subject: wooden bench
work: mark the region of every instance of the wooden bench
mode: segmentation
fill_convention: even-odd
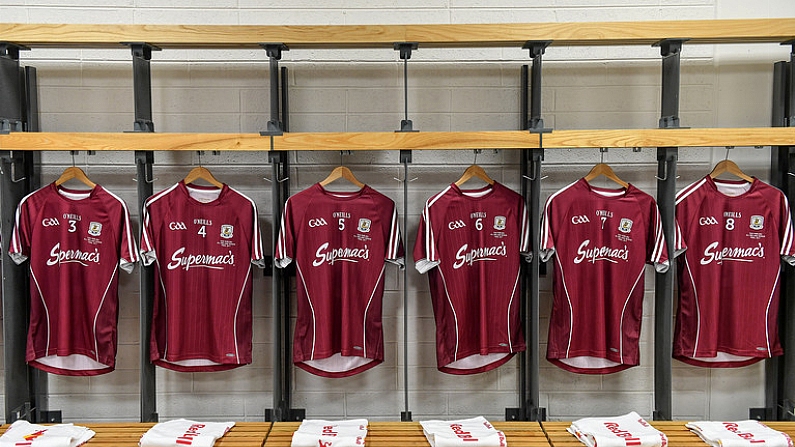
[[[652,426],[666,434],[668,438],[670,447],[704,447],[707,445],[700,438],[685,427],[686,421],[649,421]],[[582,444],[571,434],[566,431],[566,428],[570,426],[571,422],[543,422],[542,425],[548,437],[551,447],[582,447]],[[765,422],[765,424],[772,428],[787,433],[795,440],[795,422]]]
[[[366,440],[366,445],[371,447],[420,446],[428,446],[428,442],[423,434],[422,428],[419,422],[370,422],[368,426],[368,434]],[[550,446],[539,424],[534,422],[493,422],[494,427],[504,432],[509,446],[544,447]],[[275,423],[264,445],[268,447],[289,447],[293,433],[298,427],[300,423],[283,422],[285,423]]]
[[[493,422],[494,427],[504,432],[509,446],[534,447],[582,447],[581,443],[565,430],[571,422]],[[289,447],[293,433],[301,423],[295,422],[238,422],[225,436],[216,442],[216,447]],[[419,422],[370,422],[366,442],[367,447],[419,447],[428,445]],[[140,438],[154,423],[77,423],[93,429],[97,434],[85,445],[89,447],[137,447]],[[684,421],[650,421],[653,426],[667,435],[670,447],[705,447],[706,445],[699,437],[688,430]],[[795,422],[765,422],[769,427],[787,433],[795,440]],[[9,425],[0,427],[3,432]]]

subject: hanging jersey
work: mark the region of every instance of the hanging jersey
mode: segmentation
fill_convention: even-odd
[[[144,264],[155,264],[155,293],[149,358],[156,365],[169,369],[185,372],[226,370],[251,363],[252,337],[252,264],[263,266],[263,253],[256,206],[251,199],[226,185],[221,188],[186,185],[182,181],[152,196],[146,201],[143,217],[141,247]]]
[[[669,265],[659,212],[654,198],[631,185],[621,190],[599,188],[591,185],[583,178],[552,194],[548,199],[543,214],[540,245],[543,262],[555,255],[553,300],[548,339],[547,360],[561,368],[575,373],[600,374],[616,372],[638,365],[645,264],[652,263],[658,272],[666,271]]]
[[[27,338],[26,361],[34,367],[55,374],[78,376],[91,376],[114,371],[117,346],[118,293],[118,269],[131,272],[138,257],[126,204],[118,197],[98,185],[89,191],[70,190],[52,183],[24,197],[17,208],[9,256],[18,264],[30,259],[30,324]]]
[[[756,179],[752,182],[718,180],[707,176],[678,192],[676,203],[677,220],[688,250],[678,261],[679,303],[675,327],[673,354],[675,358],[692,365],[710,367],[736,367],[748,365],[783,353],[778,336],[778,317],[781,258],[795,266],[795,248],[790,210],[786,197],[781,191]]]
[[[461,190],[457,185],[452,184],[427,200],[420,222],[414,250],[415,265],[420,273],[428,273],[432,302],[436,324],[437,364],[439,371],[451,374],[473,374],[491,370],[507,362],[518,352],[526,349],[521,327],[519,286],[521,253],[529,254],[530,246],[529,221],[524,201],[520,195],[496,182],[492,185],[473,190]]]
[[[365,371],[383,362],[384,352],[381,314],[384,285],[385,260],[403,266],[403,249],[394,201],[366,185],[357,192],[330,192],[318,184],[314,185],[290,197],[285,205],[275,257],[276,266],[284,268],[295,260],[297,288],[297,312],[293,348],[293,362],[300,368],[322,377],[346,377]]]

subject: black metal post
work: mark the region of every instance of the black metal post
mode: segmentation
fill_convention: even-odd
[[[529,149],[529,219],[531,227],[531,249],[534,254],[529,266],[525,266],[527,277],[526,313],[528,320],[525,334],[528,351],[525,355],[527,372],[525,377],[527,392],[524,411],[525,420],[532,421],[546,421],[546,408],[540,406],[540,372],[539,368],[540,360],[540,353],[538,348],[540,341],[539,302],[540,265],[539,248],[541,209],[541,169],[544,156],[544,148]]]
[[[269,60],[270,92],[270,117],[265,131],[259,132],[263,135],[281,135],[285,130],[280,114],[280,99],[279,88],[280,84],[279,79],[280,75],[279,64],[283,51],[289,51],[289,49],[284,43],[263,43],[259,45],[265,49]]]
[[[654,405],[653,416],[654,420],[672,420],[672,346],[674,286],[676,266],[673,257],[674,253],[673,249],[675,221],[676,169],[678,157],[678,147],[659,147],[657,155],[658,164],[657,201],[660,210],[669,258],[670,267],[666,273],[656,273],[655,293]],[[660,128],[679,128],[680,55],[683,42],[687,39],[670,39],[655,44],[661,47],[662,65],[662,88]]]
[[[408,354],[408,274],[409,266],[405,265],[403,271],[403,347],[404,399],[404,411],[400,413],[401,422],[408,422],[412,421],[412,415],[409,404]],[[410,181],[408,177],[408,164],[412,162],[412,154],[411,150],[400,150],[400,161],[403,165],[403,200],[402,221],[404,246],[408,246],[408,235],[407,231],[408,225],[408,184]]]
[[[394,49],[399,52],[399,57],[403,62],[403,76],[404,98],[404,119],[401,120],[399,132],[414,132],[419,131],[414,129],[412,120],[408,120],[408,61],[411,57],[412,51],[418,49],[418,43],[414,42],[396,42],[394,45]]]
[[[783,357],[768,359],[765,366],[766,380],[766,402],[765,420],[795,420],[795,375],[791,373],[795,370],[795,294],[795,269],[782,262],[781,291],[779,314],[779,332],[784,351]],[[772,127],[795,127],[795,42],[787,42],[791,47],[789,62],[779,62],[774,65],[774,73]],[[771,184],[783,190],[791,204],[795,194],[795,185],[789,174],[795,162],[795,146],[783,146],[771,148]]]
[[[2,251],[2,296],[5,382],[4,386],[5,418],[7,424],[21,418],[38,422],[38,413],[47,396],[47,376],[28,366],[25,359],[29,312],[29,278],[26,263],[19,267],[8,257],[7,250]],[[23,130],[27,119],[26,97],[31,96],[35,97],[35,93],[27,93],[26,72],[19,66],[19,52],[21,47],[6,43],[0,43],[0,133]],[[0,153],[0,200],[3,204],[0,214],[3,241],[10,241],[15,222],[15,211],[18,203],[34,187],[32,153],[21,151],[14,152],[4,151]]]
[[[158,422],[156,406],[156,383],[155,366],[151,363],[150,353],[151,330],[155,288],[154,277],[154,266],[141,266],[140,267],[140,389],[140,422]],[[154,124],[152,120],[150,59],[152,51],[158,49],[146,43],[131,43],[134,85],[134,132],[154,132]],[[135,151],[135,162],[136,162],[139,216],[143,217],[145,201],[153,194],[153,178],[152,167],[155,154],[151,151]]]
[[[751,408],[749,417],[764,420],[777,420],[781,417],[776,410],[779,405],[783,388],[783,379],[782,375],[784,366],[783,358],[775,357],[765,361],[765,406],[761,408]],[[787,127],[787,79],[788,67],[787,62],[779,62],[774,65],[774,74],[772,104],[772,115],[771,126],[776,127]],[[788,146],[773,146],[771,150],[770,184],[782,190],[788,197],[792,197],[789,192],[789,182],[788,178],[790,150]],[[784,316],[787,310],[788,297],[795,293],[795,283],[786,269],[782,272],[780,285],[779,330],[783,347],[787,345],[785,335],[787,324]],[[782,262],[782,270],[786,264]]]
[[[552,130],[545,128],[541,115],[542,75],[542,59],[546,48],[552,41],[527,41],[523,48],[528,49],[533,62],[528,76],[528,66],[522,66],[520,90],[521,94],[521,129],[539,134],[539,148],[535,149],[523,150],[520,169],[521,192],[527,206],[531,225],[532,252],[536,254],[528,265],[523,264],[521,268],[520,295],[522,300],[521,313],[524,328],[527,350],[519,355],[520,395],[520,409],[506,408],[506,420],[541,421],[546,420],[546,409],[540,406],[540,355],[537,348],[540,339],[539,302],[539,287],[541,267],[538,255],[539,226],[541,211],[540,195],[541,189],[541,167],[543,159],[543,134]],[[531,84],[528,90],[528,78]]]
[[[290,336],[290,316],[291,310],[289,276],[288,272],[283,269],[277,268],[274,261],[272,269],[272,303],[274,348],[273,369],[273,408],[265,410],[265,419],[272,422],[289,421],[299,421],[305,418],[305,409],[292,409],[292,384],[291,375],[292,369],[291,354],[292,344]],[[269,151],[269,160],[272,165],[272,210],[273,218],[272,247],[274,259],[281,219],[285,201],[289,196],[289,161],[287,152]]]
[[[541,114],[541,103],[542,97],[541,93],[542,79],[542,61],[545,50],[553,41],[529,41],[524,44],[523,49],[528,49],[532,60],[531,74],[530,83],[531,87],[530,104],[530,119],[528,125],[529,130],[544,129],[544,123]]]

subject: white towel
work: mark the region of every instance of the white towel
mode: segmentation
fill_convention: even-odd
[[[12,424],[0,438],[0,447],[23,445],[34,447],[76,447],[86,442],[94,436],[95,432],[85,427],[68,424],[43,425],[33,424],[24,420],[17,420]]]
[[[686,427],[698,435],[707,443],[714,447],[793,447],[793,441],[787,434],[772,429],[757,420],[745,420],[733,422],[699,421],[687,423]]]
[[[574,435],[583,443],[589,447],[638,447],[665,447],[668,443],[666,435],[653,427],[635,412],[631,412],[625,415],[612,417],[602,417],[584,418],[574,421],[567,430]]]
[[[230,429],[234,426],[235,422],[200,422],[182,419],[179,419],[156,424],[142,436],[139,442],[139,447],[181,447],[185,446],[196,447],[212,447],[217,439],[221,437]]]
[[[365,445],[365,440],[367,433],[368,419],[357,419],[342,421],[316,420],[304,420],[297,430],[292,435],[291,447],[359,447]]]
[[[420,422],[425,436],[431,447],[453,447],[464,446],[487,447],[502,447],[507,446],[507,441],[503,432],[496,430],[482,415],[474,418],[448,421],[434,420]]]

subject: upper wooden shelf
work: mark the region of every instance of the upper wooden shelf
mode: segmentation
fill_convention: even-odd
[[[292,48],[391,48],[395,42],[418,42],[421,48],[446,47],[518,47],[529,41],[552,41],[552,45],[571,46],[650,45],[663,39],[682,38],[697,44],[732,43],[782,43],[795,39],[795,18],[765,19],[610,22],[483,24],[360,25],[263,26],[251,25],[138,25],[82,24],[0,24],[0,42],[8,42],[32,48],[45,47],[76,48],[117,48],[124,42],[145,42],[164,49],[175,48],[258,48],[260,43],[283,43]]]
[[[130,151],[134,150],[173,151],[216,150],[234,151],[359,150],[402,150],[511,149],[539,148],[539,135],[523,131],[481,131],[477,132],[416,132],[410,133],[386,132],[289,133],[271,138],[253,134],[193,133],[105,133],[15,132],[0,136],[0,150],[61,150]],[[692,147],[749,146],[795,146],[795,126],[770,128],[644,129],[598,130],[566,130],[554,131],[543,136],[543,147],[548,149],[575,148]]]

